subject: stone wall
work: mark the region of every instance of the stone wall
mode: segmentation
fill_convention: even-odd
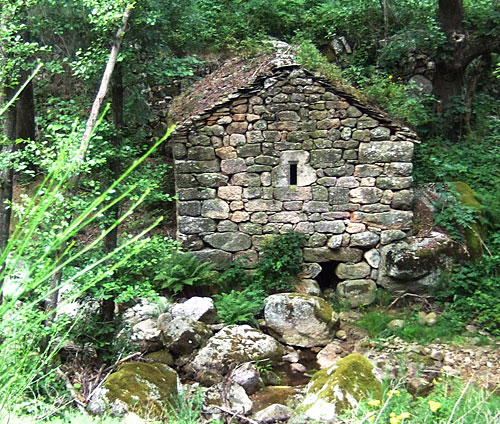
[[[178,237],[185,247],[197,251],[202,258],[224,263],[246,254],[249,263],[257,261],[259,250],[270,234],[293,230],[309,235],[304,254],[305,262],[316,263],[333,261],[340,262],[335,271],[339,279],[362,280],[376,279],[379,253],[373,248],[404,238],[412,225],[412,160],[415,135],[408,128],[402,128],[341,95],[329,84],[296,67],[289,67],[270,77],[263,77],[251,86],[232,95],[205,114],[193,118],[194,124],[177,130],[173,140],[176,180]],[[314,278],[321,268],[310,265],[309,277]]]

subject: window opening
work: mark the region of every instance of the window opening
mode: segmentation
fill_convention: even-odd
[[[290,162],[289,165],[289,181],[290,185],[297,185],[297,170],[298,172],[297,165],[298,167],[297,162]]]
[[[322,291],[326,289],[336,289],[339,280],[335,273],[335,270],[339,262],[328,262],[320,263],[322,270],[318,275],[316,279]]]

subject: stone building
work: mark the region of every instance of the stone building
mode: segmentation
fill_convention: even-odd
[[[265,56],[252,60],[234,60],[199,82],[186,94],[175,99],[171,109],[171,120],[179,123],[172,140],[177,200],[177,233],[184,247],[195,251],[201,257],[221,264],[244,255],[250,263],[258,260],[259,250],[270,234],[293,230],[306,234],[308,239],[303,251],[306,264],[303,277],[317,279],[323,287],[340,285],[340,291],[374,288],[380,260],[379,247],[404,238],[412,227],[412,163],[415,134],[380,111],[361,102],[331,82],[305,70],[289,58]]]

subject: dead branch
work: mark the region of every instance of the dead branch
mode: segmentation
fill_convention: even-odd
[[[421,295],[410,293],[403,293],[394,300],[392,301],[388,307],[389,309],[401,300],[406,297],[412,297],[417,298],[424,301],[424,302],[428,307],[432,309],[432,306],[428,299],[432,299],[432,296]]]
[[[87,415],[86,407],[87,403],[86,399],[77,391],[67,375],[62,372],[58,367],[55,371],[57,376],[63,380],[69,392],[71,397],[77,406],[81,413]]]
[[[251,424],[258,424],[258,422],[254,420],[237,413],[234,412],[225,408],[215,405],[210,405],[211,408],[215,408],[226,414],[231,416],[231,423],[234,418],[237,418],[247,422]]]

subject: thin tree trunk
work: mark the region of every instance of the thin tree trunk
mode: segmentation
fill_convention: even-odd
[[[3,252],[7,245],[10,233],[11,211],[10,204],[13,198],[14,168],[10,166],[0,170],[0,253]],[[16,149],[15,139],[16,133],[16,107],[14,103],[7,112],[4,124],[4,134],[9,143],[3,147],[2,152],[8,155],[14,153]],[[15,90],[11,88],[5,88],[4,93],[5,103],[9,102],[15,94]],[[0,304],[2,299],[1,290],[3,283],[3,279],[0,279]],[[0,268],[1,274],[2,268]]]

